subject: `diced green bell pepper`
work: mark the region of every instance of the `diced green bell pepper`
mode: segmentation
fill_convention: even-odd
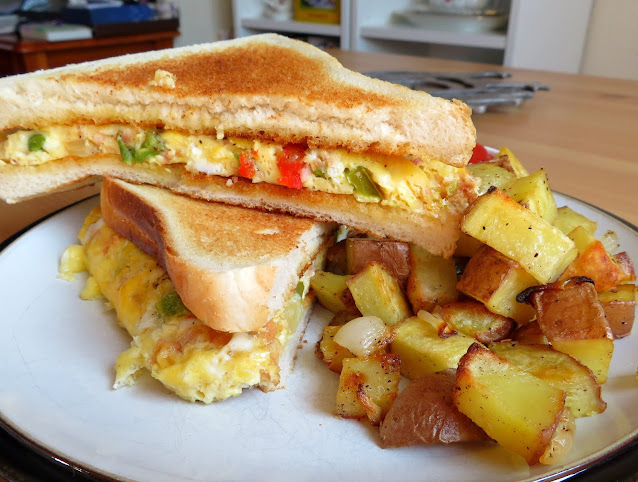
[[[165,318],[187,315],[189,311],[184,304],[176,291],[170,291],[159,300],[156,307],[161,316]]]
[[[136,149],[126,146],[122,140],[120,134],[117,135],[117,140],[121,156],[123,162],[127,164],[143,162],[150,158],[160,154],[165,148],[163,141],[155,131],[148,131],[144,140],[139,149]]]
[[[42,150],[45,140],[46,142],[46,138],[42,133],[37,133],[30,136],[28,140],[28,150],[31,152],[39,151]]]
[[[353,189],[355,194],[360,196],[374,199],[378,201],[382,199],[382,194],[372,180],[367,169],[361,166],[359,166],[353,169],[346,169],[345,174],[346,178]]]

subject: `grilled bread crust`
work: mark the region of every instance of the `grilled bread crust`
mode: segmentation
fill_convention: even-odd
[[[101,195],[101,208],[104,221],[119,234],[136,244],[141,250],[154,257],[166,270],[183,302],[197,318],[216,330],[231,332],[244,332],[257,330],[265,325],[284,305],[294,291],[300,274],[308,268],[324,243],[331,225],[217,203],[199,201],[151,186],[129,184],[121,181],[105,178]]]
[[[14,202],[38,195],[40,192],[68,188],[81,181],[88,182],[95,176],[110,176],[131,182],[156,185],[191,197],[246,207],[292,214],[317,220],[344,224],[380,237],[390,237],[414,243],[437,255],[448,257],[453,254],[459,234],[459,222],[469,201],[476,194],[460,189],[435,216],[385,206],[375,203],[358,202],[353,196],[332,194],[319,191],[289,189],[283,186],[265,183],[254,183],[242,178],[229,179],[222,177],[192,173],[179,165],[164,167],[153,165],[130,166],[122,163],[118,156],[102,156],[89,160],[78,158],[32,166],[0,166],[0,197]]]
[[[373,151],[383,154],[413,155],[425,159],[434,159],[456,166],[464,166],[469,159],[476,140],[469,107],[459,101],[450,101],[358,74],[345,68],[333,57],[305,43],[274,34],[264,34],[230,41],[118,57],[0,79],[0,131],[16,128],[36,129],[55,124],[72,125],[83,123],[120,123],[163,127],[180,131],[265,139],[281,143],[293,142],[328,148],[342,147],[355,152]]]

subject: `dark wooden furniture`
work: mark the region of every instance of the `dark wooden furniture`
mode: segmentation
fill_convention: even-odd
[[[37,70],[62,66],[67,64],[100,59],[124,54],[163,49],[172,47],[174,38],[180,34],[177,30],[138,34],[55,42],[20,40],[14,35],[0,35],[0,76],[29,72]]]

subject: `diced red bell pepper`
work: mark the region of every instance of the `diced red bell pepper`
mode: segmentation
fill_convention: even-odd
[[[277,182],[287,187],[295,189],[301,189],[302,187],[301,172],[305,165],[304,159],[305,155],[305,148],[303,145],[293,144],[287,144],[277,158],[277,165],[280,172],[280,176],[277,180]]]
[[[255,165],[256,151],[245,151],[240,154],[239,160],[240,164],[239,171],[239,175],[246,178],[252,179],[255,174]]]
[[[489,154],[484,146],[478,143],[477,143],[473,150],[473,153],[470,160],[469,160],[468,164],[473,164],[481,162],[489,161],[494,158]]]

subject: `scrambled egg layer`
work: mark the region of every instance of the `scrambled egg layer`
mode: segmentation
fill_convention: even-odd
[[[70,156],[85,157],[100,154],[120,154],[124,157],[131,155],[130,163],[142,162],[163,165],[182,164],[190,172],[227,177],[245,177],[253,181],[285,185],[289,187],[289,174],[282,173],[281,162],[286,146],[270,142],[203,135],[189,135],[173,131],[152,131],[121,125],[81,125],[77,126],[53,126],[36,131],[20,130],[3,133],[0,139],[0,162],[21,165],[37,165]],[[354,195],[360,202],[373,202],[417,212],[429,212],[433,214],[446,205],[455,193],[475,190],[474,181],[464,168],[458,168],[436,161],[424,161],[397,156],[390,157],[370,154],[355,154],[342,149],[325,149],[303,148],[302,162],[294,173],[297,188],[302,188],[337,194]],[[368,187],[357,185],[350,176],[354,170],[362,172]],[[153,150],[145,145],[150,131],[156,142]],[[248,170],[242,170],[243,161],[251,163]]]
[[[195,318],[182,304],[165,270],[153,259],[106,225],[101,218],[98,207],[89,214],[79,235],[84,247],[70,246],[62,257],[59,276],[68,279],[72,273],[86,269],[91,274],[81,297],[93,300],[101,294],[115,310],[119,322],[132,337],[131,347],[118,356],[115,366],[116,374],[114,388],[132,385],[144,369],[181,397],[190,401],[214,402],[241,394],[243,388],[259,385],[264,390],[273,390],[280,381],[278,362],[280,352],[291,334],[295,332],[303,310],[301,297],[295,294],[283,311],[258,332],[231,334],[214,330]]]

